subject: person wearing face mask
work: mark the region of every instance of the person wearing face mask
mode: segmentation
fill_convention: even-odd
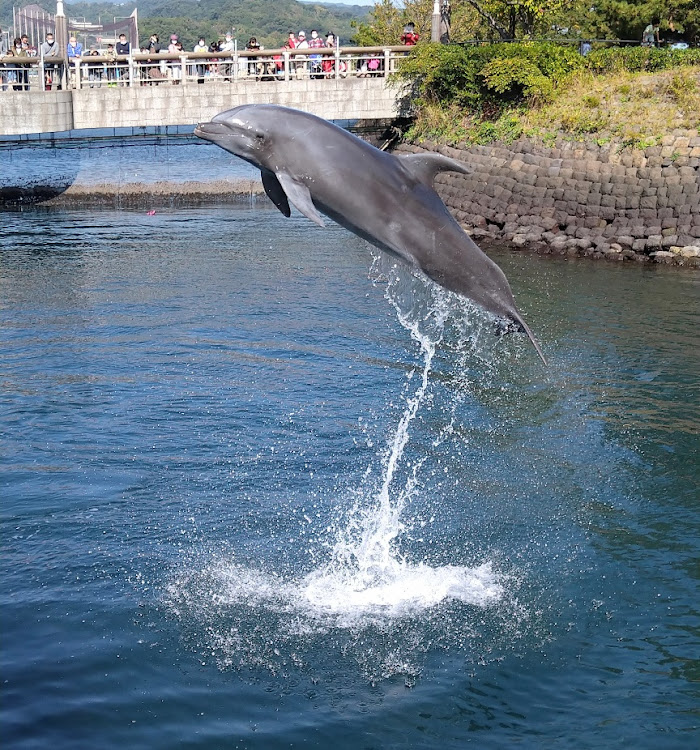
[[[75,35],[71,35],[67,47],[68,67],[71,77],[75,77],[80,62],[80,58],[83,53],[83,46],[77,39]]]
[[[50,90],[54,84],[57,90],[61,89],[62,66],[58,63],[44,63],[45,89]],[[53,57],[60,57],[59,46],[52,33],[48,32],[45,40],[40,46],[40,56],[42,60]]]
[[[18,59],[12,66],[11,80],[13,81],[13,90],[18,91],[25,90],[29,90],[29,86],[28,71],[26,65],[19,61],[23,58],[27,59],[29,56],[25,47],[23,47],[21,38],[17,37],[13,42],[12,48],[9,52],[10,55]]]
[[[310,55],[311,65],[311,73],[310,77],[313,79],[319,79],[323,78],[322,61],[322,55]],[[314,49],[318,49],[326,47],[324,41],[320,38],[316,29],[313,29],[311,33],[311,39],[308,44],[309,48]]]
[[[193,53],[208,53],[209,49],[207,45],[204,37],[200,37],[197,44],[193,48]],[[198,84],[203,84],[204,82],[206,67],[204,64],[198,64],[194,67],[196,71],[197,79]]]
[[[306,56],[298,55],[293,58],[296,60],[295,66],[295,74],[297,78],[304,78],[308,76],[307,60]],[[298,34],[296,49],[309,49],[309,43],[307,42],[305,33],[302,29]]]

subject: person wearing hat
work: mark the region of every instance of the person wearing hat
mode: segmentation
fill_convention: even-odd
[[[295,69],[297,78],[304,78],[308,76],[308,65],[306,56],[295,56],[296,64]],[[298,33],[296,49],[308,49],[309,45],[306,39],[305,31],[301,30]]]

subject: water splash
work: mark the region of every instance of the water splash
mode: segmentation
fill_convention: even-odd
[[[406,528],[402,519],[406,505],[415,493],[424,457],[415,459],[402,486],[396,477],[410,436],[411,424],[422,407],[431,400],[430,381],[431,368],[436,351],[441,342],[450,311],[449,296],[431,284],[424,286],[429,295],[427,309],[421,304],[406,305],[399,291],[400,277],[391,273],[385,296],[395,309],[399,321],[419,347],[422,360],[418,384],[413,393],[405,393],[405,406],[397,427],[390,436],[382,461],[382,474],[378,489],[369,502],[363,493],[352,509],[347,525],[340,530],[329,562],[306,577],[301,584],[301,595],[309,603],[311,612],[320,616],[337,615],[345,624],[365,620],[368,616],[392,618],[409,613],[415,614],[448,598],[482,606],[498,600],[503,591],[489,563],[473,568],[450,566],[433,568],[423,563],[413,564],[401,554],[396,542]],[[409,389],[418,368],[410,372],[407,381]],[[449,433],[451,423],[442,435]]]
[[[418,674],[417,656],[442,643],[448,647],[478,639],[465,612],[477,610],[483,612],[500,602],[503,617],[515,623],[521,619],[515,599],[504,603],[505,579],[488,560],[473,567],[454,565],[431,566],[424,561],[412,561],[401,549],[407,526],[406,507],[418,492],[425,455],[404,460],[414,420],[432,401],[431,368],[454,311],[454,298],[430,283],[413,277],[407,290],[404,275],[392,268],[382,274],[389,277],[385,296],[395,309],[397,317],[418,347],[418,361],[406,377],[400,417],[380,457],[381,471],[376,479],[370,467],[348,513],[329,546],[328,558],[304,576],[286,576],[260,570],[227,557],[173,579],[165,598],[172,612],[182,621],[191,621],[199,644],[216,657],[220,668],[266,664],[272,670],[307,659],[316,639],[335,637],[334,647],[350,653],[372,681],[398,673]],[[447,423],[432,442],[435,447],[451,435],[457,398]],[[474,339],[467,348],[463,339],[458,346],[474,350],[478,345]]]

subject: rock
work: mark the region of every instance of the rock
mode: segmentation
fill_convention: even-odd
[[[632,247],[635,241],[633,237],[629,235],[621,235],[617,237],[617,244],[624,247]]]
[[[689,258],[700,257],[700,248],[693,246],[686,246],[681,249],[680,252],[681,257],[685,258]]]
[[[668,251],[657,251],[651,254],[655,262],[667,263],[672,262],[675,257],[675,254]]]
[[[619,253],[622,251],[622,247],[620,244],[616,243],[611,243],[610,246],[609,251],[612,253]]]

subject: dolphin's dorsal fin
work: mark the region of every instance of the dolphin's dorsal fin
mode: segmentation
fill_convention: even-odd
[[[325,227],[325,223],[314,206],[310,192],[307,186],[300,181],[295,179],[286,173],[278,172],[276,177],[287,198],[301,213],[321,227]]]
[[[396,155],[407,170],[422,182],[432,187],[435,177],[439,172],[448,171],[459,172],[465,174],[470,174],[473,170],[466,165],[454,159],[440,154],[430,153],[425,153],[421,154],[406,154]]]
[[[289,203],[286,195],[279,181],[274,173],[267,170],[261,170],[262,181],[266,194],[283,215],[289,218],[291,214]]]

